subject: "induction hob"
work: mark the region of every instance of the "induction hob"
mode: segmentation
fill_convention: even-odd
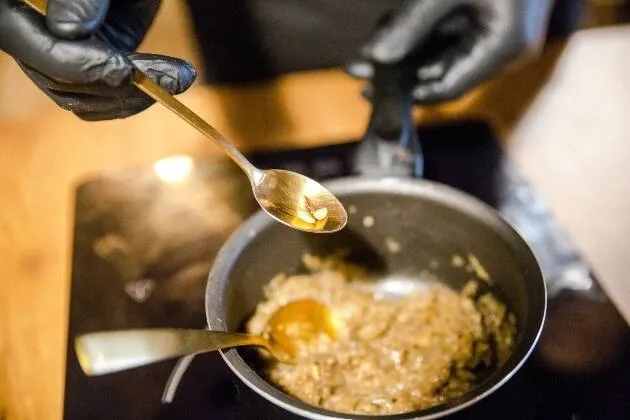
[[[217,353],[196,356],[184,374],[171,404],[160,401],[175,360],[114,374],[89,378],[79,368],[71,341],[76,334],[99,330],[156,327],[205,328],[204,296],[206,278],[217,251],[237,225],[257,208],[252,200],[247,179],[230,162],[170,160],[149,167],[102,175],[81,184],[76,193],[76,213],[65,391],[64,418],[73,419],[293,419],[298,418],[264,400],[239,381]],[[517,228],[533,248],[545,272],[549,295],[548,317],[540,343],[529,361],[508,383],[485,400],[451,417],[457,419],[630,419],[630,329],[606,295],[590,269],[542,200],[504,155],[492,131],[483,123],[467,122],[462,124],[418,129],[425,155],[425,173],[428,178],[460,188],[496,207]],[[253,163],[263,168],[284,166],[321,180],[348,175],[355,143],[307,150],[270,152],[251,155]],[[178,172],[189,171],[185,181],[173,182]]]

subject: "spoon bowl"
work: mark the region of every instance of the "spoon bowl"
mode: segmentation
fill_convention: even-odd
[[[274,219],[293,228],[311,233],[330,233],[338,231],[345,227],[347,220],[346,210],[337,198],[319,183],[303,175],[290,171],[274,169],[264,171],[260,171],[260,175],[252,177],[252,183],[254,195],[261,207]]]
[[[301,350],[305,348],[308,344],[322,335],[326,335],[333,339],[337,338],[336,333],[335,323],[330,310],[316,300],[310,299],[303,299],[288,304],[280,308],[268,319],[266,332],[262,335],[270,345],[275,357],[280,361],[291,362],[298,359]]]
[[[331,313],[328,308],[315,300],[305,299],[292,302],[280,308],[270,317],[265,332],[260,336],[238,333],[192,329],[163,328],[97,332],[80,335],[75,339],[75,349],[80,366],[89,377],[117,372],[177,357],[242,346],[255,346],[267,349],[271,355],[283,363],[294,363],[298,357],[300,350],[323,333],[334,339],[335,327]]]

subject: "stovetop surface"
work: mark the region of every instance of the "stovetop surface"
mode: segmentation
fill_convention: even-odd
[[[154,327],[205,328],[204,296],[206,278],[217,251],[237,225],[255,210],[247,180],[231,163],[194,161],[188,179],[170,184],[164,174],[168,161],[145,168],[104,175],[81,185],[77,190],[64,417],[70,419],[295,419],[294,415],[267,402],[241,383],[216,353],[196,356],[184,376],[172,403],[163,405],[160,398],[175,362],[171,360],[124,372],[91,378],[82,374],[71,341],[77,333],[101,330]],[[464,123],[451,126],[419,129],[424,149],[426,177],[460,188],[496,207],[522,234],[536,253],[545,274],[550,298],[547,322],[538,348],[523,368],[505,385],[489,397],[452,417],[458,419],[630,419],[630,329],[599,285],[595,277],[542,200],[504,156],[491,130],[481,123]],[[252,162],[261,167],[285,167],[322,180],[348,175],[354,143],[325,148],[251,155]]]

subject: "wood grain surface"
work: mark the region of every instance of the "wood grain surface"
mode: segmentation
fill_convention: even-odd
[[[88,175],[148,163],[174,153],[220,157],[217,148],[158,105],[130,119],[97,123],[86,123],[59,109],[31,84],[9,59],[0,58],[0,419],[56,419],[62,416],[66,330],[71,257],[74,187]],[[618,27],[582,31],[569,42],[552,46],[541,60],[496,80],[452,104],[435,109],[418,111],[418,119],[427,122],[474,116],[488,119],[505,137],[505,147],[550,204],[602,278],[602,283],[630,320],[630,284],[627,280],[626,263],[630,257],[630,246],[626,238],[630,228],[630,194],[627,169],[630,158],[630,121],[627,117],[630,106],[630,27]],[[198,84],[180,99],[206,117],[243,148],[304,147],[358,138],[364,130],[369,109],[360,96],[362,84],[335,70],[290,75],[267,85],[238,89],[213,90]],[[187,35],[186,15],[177,8],[177,2],[167,2],[143,49],[186,57],[198,64],[192,42],[183,42]]]

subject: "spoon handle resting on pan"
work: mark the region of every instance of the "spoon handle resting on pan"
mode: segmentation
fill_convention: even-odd
[[[244,334],[217,331],[165,328],[163,329],[145,329],[91,333],[80,335],[75,339],[75,348],[80,365],[84,372],[90,376],[106,374],[141,366],[180,356],[189,355],[246,345],[267,347],[267,343],[263,338]]]

